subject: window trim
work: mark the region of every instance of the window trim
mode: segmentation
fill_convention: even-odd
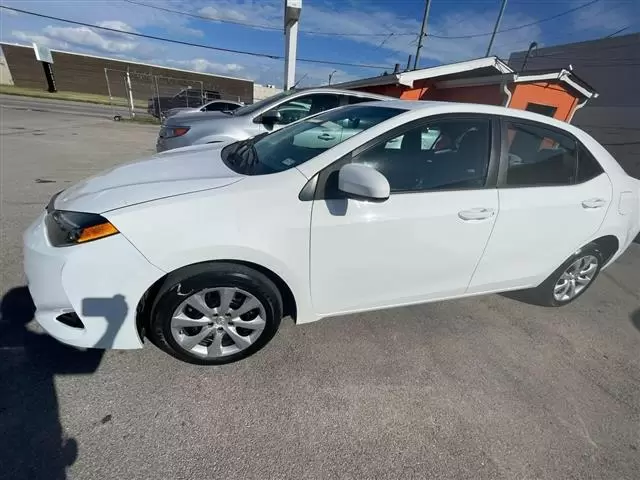
[[[391,192],[390,196],[401,194],[421,194],[445,192],[482,190],[496,188],[500,162],[501,131],[500,126],[500,119],[495,115],[456,112],[429,116],[420,118],[396,127],[381,135],[364,143],[319,171],[308,181],[299,194],[298,198],[302,201],[331,199],[324,196],[328,177],[334,172],[351,161],[353,157],[358,155],[381,143],[386,142],[399,136],[405,132],[440,120],[470,120],[481,119],[489,122],[489,138],[490,142],[489,155],[489,163],[484,186],[476,188],[455,188],[431,190],[412,190]]]
[[[605,171],[601,164],[593,153],[585,146],[579,142],[577,154],[577,161],[576,182],[575,184],[579,185],[588,182],[597,178],[605,172]],[[583,151],[596,162],[596,163],[600,168],[600,173],[595,176],[589,178],[585,180],[578,182],[582,160],[581,159],[582,153]]]
[[[604,168],[595,155],[572,133],[557,127],[540,122],[522,118],[502,115],[499,117],[501,136],[501,143],[498,174],[497,179],[497,188],[502,189],[513,189],[551,187],[566,187],[583,184],[596,178],[606,172]],[[548,130],[554,133],[567,137],[575,142],[576,146],[576,151],[575,155],[576,161],[576,168],[573,182],[569,184],[546,184],[524,185],[509,185],[506,183],[507,179],[508,165],[508,123],[513,123],[527,125]],[[585,149],[594,159],[600,166],[602,170],[601,174],[586,181],[578,182],[579,156],[579,152],[580,148]]]
[[[340,94],[342,100],[340,106],[352,105],[356,105],[362,103],[366,103],[376,101],[380,101],[380,99],[373,98],[365,96],[360,95],[356,95],[354,91],[354,94]],[[350,103],[351,98],[356,98],[362,100],[354,103]]]

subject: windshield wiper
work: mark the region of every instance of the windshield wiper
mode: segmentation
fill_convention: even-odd
[[[258,156],[254,144],[255,143],[251,141],[247,141],[237,149],[234,153],[236,155],[241,159],[240,167],[244,167],[246,171],[250,171],[254,165],[258,163]]]
[[[265,132],[252,138],[237,142],[229,146],[234,149],[229,152],[228,159],[230,164],[237,167],[240,171],[249,172],[256,165],[260,163],[257,152],[254,145],[257,141],[268,134],[270,132]]]

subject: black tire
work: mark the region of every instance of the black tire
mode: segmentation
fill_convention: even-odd
[[[570,257],[547,278],[544,282],[534,289],[528,291],[530,300],[539,305],[551,307],[560,307],[568,304],[574,301],[587,291],[595,281],[600,272],[604,259],[599,246],[595,242],[585,246],[576,252]],[[554,288],[563,273],[578,259],[590,255],[596,258],[598,263],[595,273],[589,283],[579,292],[572,298],[565,300],[559,300],[554,297]]]
[[[282,316],[283,304],[281,295],[274,283],[265,275],[253,269],[239,264],[222,262],[195,265],[181,269],[168,275],[157,295],[151,311],[149,333],[153,343],[170,355],[182,361],[202,365],[220,365],[235,362],[254,354],[268,343],[278,330]],[[266,324],[261,334],[252,345],[241,351],[230,355],[214,358],[203,358],[184,349],[175,341],[171,332],[171,319],[174,311],[185,300],[185,293],[215,287],[237,287],[249,293],[261,302],[264,307],[266,315]]]

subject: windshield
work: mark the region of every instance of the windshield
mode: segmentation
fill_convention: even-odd
[[[237,109],[234,111],[234,115],[246,115],[251,114],[257,111],[271,103],[280,99],[288,96],[296,92],[293,90],[288,90],[275,95],[271,96],[265,99],[259,101],[250,105],[247,105]]]
[[[263,134],[248,140],[234,143],[225,147],[221,152],[222,158],[226,165],[238,173],[250,175],[268,174],[286,170],[299,165],[359,133],[403,112],[403,109],[371,106],[360,104],[336,109],[308,118],[271,134]]]

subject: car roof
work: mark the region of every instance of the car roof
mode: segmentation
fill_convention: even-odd
[[[242,103],[234,100],[216,99],[208,101],[203,105],[205,105],[213,103],[230,103],[240,105],[242,105]],[[200,108],[198,107],[193,107],[196,108]]]
[[[388,96],[372,93],[354,90],[340,89],[327,86],[323,87],[313,87],[301,89],[295,89],[295,93],[329,93],[345,95],[368,97],[369,98],[375,98],[387,101],[393,98]]]
[[[529,120],[542,123],[574,133],[581,130],[570,124],[547,116],[523,110],[508,107],[479,104],[452,102],[411,100],[397,100],[377,101],[366,103],[369,106],[376,106],[380,107],[401,109],[407,111],[428,110],[435,114],[458,113],[474,113],[488,115],[504,116],[519,119]]]

